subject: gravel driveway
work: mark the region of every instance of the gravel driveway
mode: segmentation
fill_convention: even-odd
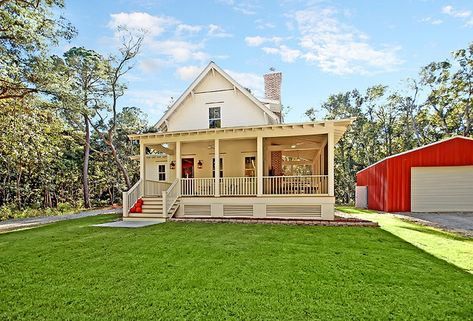
[[[121,207],[116,209],[102,209],[85,211],[74,214],[70,214],[57,216],[53,216],[39,217],[19,219],[13,219],[5,221],[0,222],[0,233],[2,232],[25,228],[61,221],[75,219],[103,214],[107,214],[122,213]]]
[[[473,236],[473,213],[398,213],[409,217],[422,220],[432,224],[431,225],[440,227],[444,229],[453,231],[458,232],[465,235]]]

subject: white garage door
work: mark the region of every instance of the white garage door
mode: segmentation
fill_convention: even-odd
[[[453,166],[451,167],[417,167],[411,168],[411,210],[414,212],[447,212],[464,211],[473,212],[473,166]]]

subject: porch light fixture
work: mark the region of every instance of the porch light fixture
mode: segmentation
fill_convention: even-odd
[[[296,148],[296,145],[291,145],[291,148]]]
[[[198,169],[202,169],[203,164],[201,160],[199,160],[197,164],[198,168]]]
[[[170,169],[175,169],[175,162],[173,161],[171,161],[170,165]]]

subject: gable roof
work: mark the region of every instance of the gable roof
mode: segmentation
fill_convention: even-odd
[[[243,87],[222,69],[218,65],[211,61],[203,71],[199,75],[190,85],[184,92],[171,106],[167,111],[161,118],[154,126],[155,128],[159,128],[176,110],[183,102],[186,98],[199,84],[203,80],[207,74],[213,70],[221,75],[248,98],[257,106],[261,109],[272,119],[277,123],[278,121],[278,116],[274,113],[259,100],[247,90]]]
[[[356,174],[360,173],[364,171],[381,163],[390,159],[398,157],[403,155],[412,153],[417,152],[430,147],[436,145],[459,139],[461,140],[472,141],[473,143],[473,138],[466,137],[464,136],[460,136],[458,135],[435,142],[422,146],[403,152],[389,156],[357,172]]]

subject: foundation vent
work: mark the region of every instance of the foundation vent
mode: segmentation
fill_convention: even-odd
[[[211,214],[211,206],[209,205],[190,205],[186,204],[185,206],[184,204],[184,215],[187,216],[210,216]]]
[[[266,217],[300,217],[317,218],[321,218],[321,205],[266,205]]]
[[[253,216],[253,205],[224,205],[223,208],[223,215],[226,216]]]

